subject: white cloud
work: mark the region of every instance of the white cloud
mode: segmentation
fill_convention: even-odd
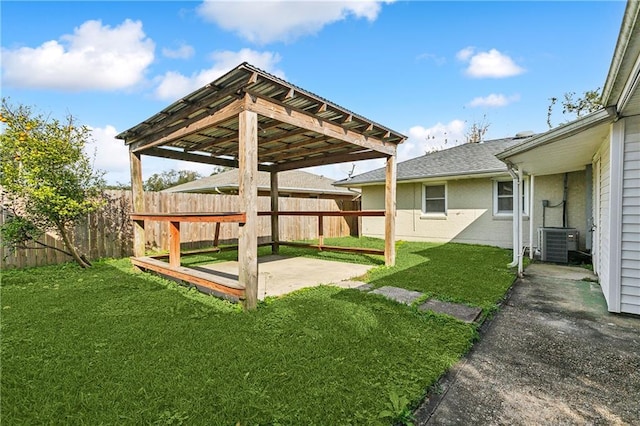
[[[349,162],[345,163],[331,164],[322,166],[318,166],[302,169],[305,171],[326,177],[331,179],[338,180],[346,179],[353,168],[353,176],[377,169],[385,166],[385,159],[372,159],[370,160],[366,160],[350,163]]]
[[[198,12],[204,19],[213,23],[226,30],[235,32],[248,41],[262,44],[277,41],[291,41],[301,36],[318,33],[325,25],[353,16],[357,19],[363,18],[374,22],[381,10],[381,1],[362,0],[354,1],[308,1],[289,1],[285,0],[261,1],[251,1],[249,6],[247,1],[237,1],[231,2],[215,1],[204,1],[198,8]]]
[[[435,54],[427,53],[423,53],[419,55],[415,58],[419,61],[433,61],[437,66],[441,66],[445,64],[446,62],[446,58],[439,56]]]
[[[469,46],[457,52],[456,57],[459,60],[463,61],[467,61],[473,54],[475,50],[474,46]]]
[[[491,94],[485,97],[476,97],[467,104],[471,107],[502,107],[510,104],[519,100],[520,99],[519,95],[513,95],[508,97],[502,94]]]
[[[469,76],[475,78],[503,78],[518,75],[524,73],[525,69],[517,65],[509,56],[502,53],[495,49],[492,49],[487,52],[475,52],[474,47],[468,47],[459,51],[456,56],[460,60],[469,63],[465,73]]]
[[[249,49],[243,49],[237,52],[227,51],[214,52],[211,56],[215,64],[212,67],[195,72],[188,77],[180,73],[171,71],[156,79],[158,85],[155,91],[155,96],[160,99],[173,101],[211,82],[241,63],[246,61],[257,67],[284,79],[284,72],[277,67],[280,57],[277,53],[269,52],[260,52]]]
[[[94,159],[94,167],[106,172],[105,178],[108,183],[116,184],[117,182],[124,183],[130,182],[129,159],[128,149],[125,145],[123,141],[115,138],[118,132],[113,125],[107,125],[104,127],[90,127],[94,141],[86,146],[87,154]]]
[[[128,20],[113,28],[95,20],[91,20],[74,29],[74,33],[61,36],[59,41],[53,40],[48,41],[35,48],[27,47],[12,49],[2,49],[2,74],[3,84],[18,87],[75,91],[86,90],[116,90],[132,86],[142,81],[146,69],[154,59],[154,42],[143,33],[141,22]]]
[[[114,138],[119,132],[111,124],[104,127],[97,127],[91,128],[94,141],[86,146],[86,151],[89,156],[94,159],[94,168],[105,171],[105,178],[108,184],[130,184],[130,178],[129,151],[123,140]],[[195,171],[204,176],[209,176],[214,170],[215,166],[205,164],[188,162],[144,156],[142,163],[143,179],[145,180],[155,173],[172,170],[188,170]]]
[[[446,124],[438,123],[428,128],[418,125],[410,128],[408,134],[408,139],[398,147],[398,160],[403,161],[423,155],[428,152],[452,147],[463,143],[465,139],[464,133],[465,127],[465,121],[456,119]]]
[[[466,126],[463,120],[456,119],[446,124],[438,123],[428,128],[419,125],[411,128],[406,132],[408,139],[403,143],[398,146],[398,162],[403,161],[423,155],[428,152],[449,148],[463,143],[465,139],[464,131]],[[354,175],[358,175],[385,166],[385,159],[373,159],[351,163],[334,164],[323,166],[318,166],[305,169],[306,171],[334,179],[339,180],[347,178],[355,163]]]
[[[193,47],[184,43],[175,49],[163,48],[162,51],[163,56],[173,59],[188,59],[194,56],[195,51]]]

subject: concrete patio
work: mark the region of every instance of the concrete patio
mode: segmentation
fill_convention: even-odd
[[[299,257],[287,257],[276,255],[259,257],[258,297],[261,301],[266,297],[283,295],[303,288],[326,284],[347,288],[355,288],[365,283],[350,280],[353,278],[361,276],[374,266]],[[198,270],[237,280],[238,274],[238,261],[229,261],[194,267]]]

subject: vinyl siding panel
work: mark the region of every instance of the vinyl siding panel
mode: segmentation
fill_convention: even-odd
[[[609,141],[608,139],[601,145],[599,171],[600,181],[596,183],[598,187],[600,198],[600,205],[594,207],[599,209],[599,223],[597,224],[599,231],[599,245],[598,249],[600,285],[608,305],[610,304],[610,293],[609,289],[610,285],[610,273],[609,269],[610,259],[610,243],[609,212],[610,152]]]
[[[621,245],[621,312],[640,314],[640,184],[640,116],[625,118],[625,136],[623,152],[622,183],[622,222]]]

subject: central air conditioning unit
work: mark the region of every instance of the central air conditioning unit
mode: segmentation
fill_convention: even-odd
[[[569,257],[569,251],[578,251],[579,232],[574,228],[546,227],[538,228],[538,239],[541,252],[541,260],[547,262],[564,263],[568,263]]]

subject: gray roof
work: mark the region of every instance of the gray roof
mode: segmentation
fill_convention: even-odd
[[[337,187],[333,185],[333,180],[319,175],[297,170],[278,172],[278,187],[280,192],[290,192],[316,194],[349,195],[355,195],[357,193],[346,188]],[[162,192],[217,192],[216,188],[222,192],[238,188],[238,169],[233,169],[228,171],[183,184],[172,187],[165,190]],[[259,171],[257,177],[257,182],[258,190],[263,191],[270,191],[270,172]]]
[[[529,138],[504,138],[475,143],[467,143],[443,150],[434,152],[402,162],[397,164],[397,182],[401,181],[454,176],[507,172],[507,165],[494,156],[514,145],[524,141]],[[385,181],[385,168],[381,168],[336,182],[335,185],[341,185],[357,186]]]

